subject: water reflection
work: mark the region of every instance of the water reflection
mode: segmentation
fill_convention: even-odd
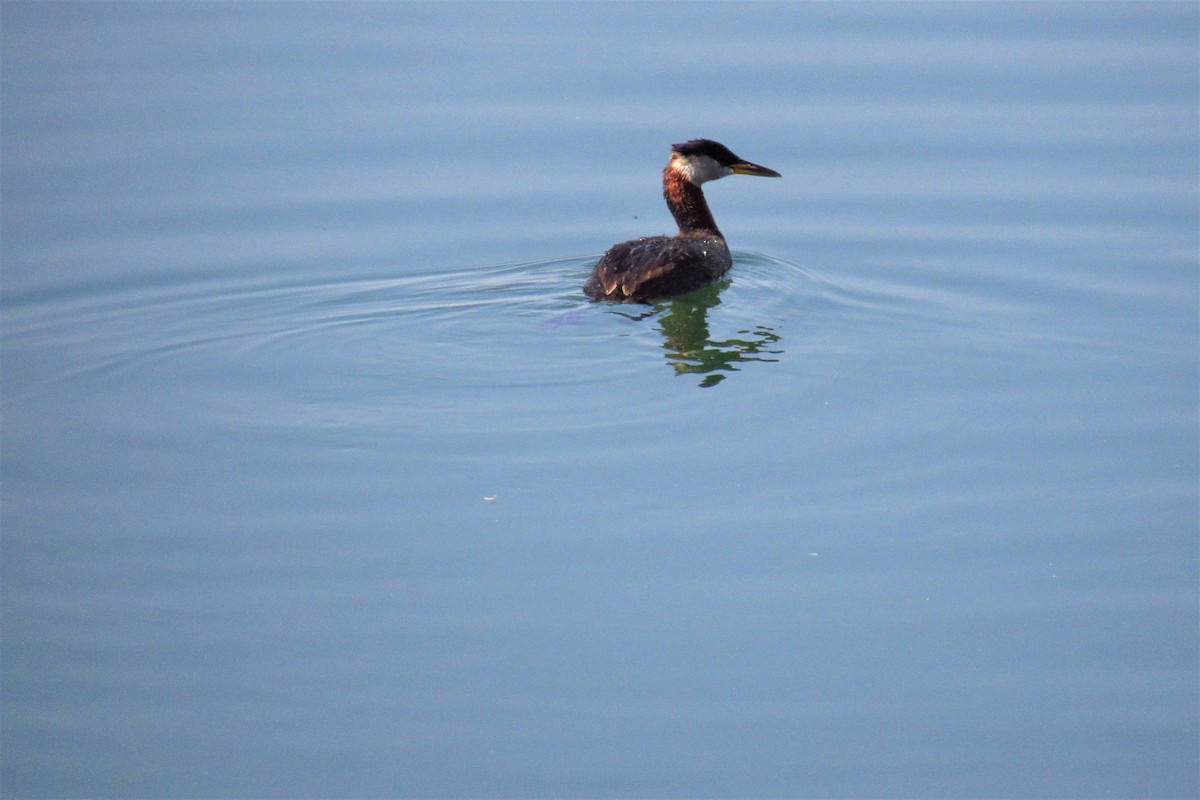
[[[736,337],[725,339],[713,339],[709,330],[708,311],[721,303],[720,293],[727,280],[675,298],[654,302],[654,310],[644,313],[642,317],[657,316],[658,326],[664,337],[665,357],[677,375],[696,374],[704,376],[698,385],[702,388],[713,387],[727,377],[727,373],[740,370],[739,364],[750,362],[777,362],[783,351],[778,345],[782,337],[769,326],[759,325],[738,331]]]

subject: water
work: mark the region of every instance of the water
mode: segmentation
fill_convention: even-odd
[[[0,789],[6,797],[681,797],[1194,797],[1198,791],[1197,491],[1198,13],[1193,4],[784,5],[4,4],[3,33],[3,648]],[[670,230],[657,179],[671,141],[711,136],[785,178],[722,180],[707,192],[736,257],[729,280],[655,307],[588,304],[579,289],[599,251],[624,238]]]

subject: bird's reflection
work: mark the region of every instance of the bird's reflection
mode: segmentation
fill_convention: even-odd
[[[704,376],[698,385],[703,388],[716,385],[746,362],[777,362],[783,351],[778,345],[782,337],[769,326],[760,325],[738,331],[734,338],[714,340],[709,333],[708,310],[720,304],[720,291],[729,281],[723,281],[684,295],[653,303],[653,308],[633,317],[639,319],[655,317],[664,338],[665,357],[677,375],[695,374]]]

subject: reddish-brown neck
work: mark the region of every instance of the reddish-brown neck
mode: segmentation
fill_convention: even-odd
[[[663,192],[667,204],[679,227],[681,233],[709,233],[723,238],[710,211],[700,187],[691,183],[678,171],[668,165],[663,174],[664,183]]]

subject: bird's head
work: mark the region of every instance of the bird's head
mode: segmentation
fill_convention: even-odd
[[[708,139],[696,139],[683,143],[673,145],[668,169],[676,171],[692,184],[698,186],[707,181],[714,180],[730,175],[737,174],[767,177],[781,177],[780,173],[765,167],[747,161],[739,157],[722,144]]]

